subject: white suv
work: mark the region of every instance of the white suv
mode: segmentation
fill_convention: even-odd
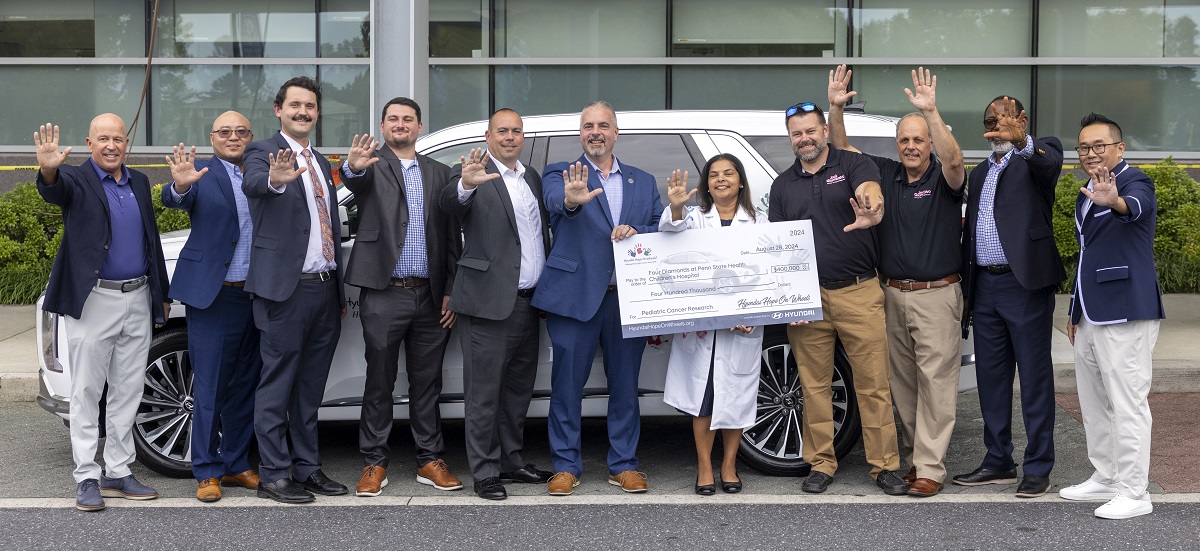
[[[771,181],[794,161],[781,112],[743,111],[653,111],[618,113],[620,133],[615,152],[622,163],[638,167],[658,177],[661,197],[666,197],[666,178],[673,169],[685,169],[696,175],[707,159],[718,153],[731,153],[743,161],[759,210],[765,215]],[[191,375],[183,305],[175,304],[168,324],[155,332],[146,369],[145,393],[136,420],[135,440],[140,461],[157,472],[177,477],[190,477]],[[809,467],[801,458],[800,421],[803,409],[796,369],[783,327],[769,327],[765,335],[756,425],[745,431],[739,454],[748,465],[769,474],[803,474]],[[358,420],[365,378],[365,365],[357,287],[346,286],[348,311],[330,372],[320,413],[320,420]],[[39,299],[38,336],[41,363],[39,405],[66,420],[71,370],[65,351],[64,326],[58,316],[41,311]],[[525,144],[520,161],[540,171],[548,163],[579,158],[578,114],[524,117]],[[862,433],[849,364],[839,344],[835,361],[833,392],[836,449],[839,458],[850,452]],[[671,336],[649,337],[639,380],[641,413],[648,416],[679,415],[661,400]],[[418,140],[417,150],[451,166],[472,148],[484,147],[485,120],[442,129]],[[848,113],[845,125],[856,148],[882,155],[894,155],[895,118]],[[445,357],[441,401],[443,418],[463,417],[461,353],[456,335],[451,337]],[[530,416],[545,417],[549,411],[551,347],[543,329],[534,397],[529,410]],[[606,384],[601,360],[597,357],[585,390],[583,415],[605,417],[607,410]],[[353,194],[341,186],[338,191],[346,259],[357,228],[357,211]],[[187,237],[187,230],[161,235],[169,273]],[[399,376],[393,393],[396,419],[408,418],[407,378]],[[973,369],[964,375],[972,385]]]

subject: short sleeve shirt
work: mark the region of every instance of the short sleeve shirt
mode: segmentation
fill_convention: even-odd
[[[885,216],[878,227],[880,247],[879,271],[884,277],[895,279],[910,279],[918,281],[933,281],[958,273],[961,267],[962,206],[963,192],[951,190],[942,172],[940,161],[934,156],[924,175],[916,182],[908,182],[906,170],[902,163],[885,157],[867,155],[879,169],[882,178],[880,182],[885,204]]]
[[[865,155],[839,150],[830,145],[826,162],[816,173],[806,173],[798,159],[773,181],[769,196],[769,218],[771,222],[810,219],[812,224],[819,279],[823,282],[847,280],[876,270],[879,249],[876,228],[870,228],[844,232],[843,228],[853,222],[855,218],[850,202],[857,187],[867,181],[879,181],[879,170]]]

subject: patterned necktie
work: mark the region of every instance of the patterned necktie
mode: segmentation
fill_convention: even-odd
[[[324,185],[320,170],[313,162],[309,150],[305,149],[302,153],[307,163],[313,188],[315,200],[320,220],[322,243],[322,251],[324,258],[328,261],[334,261],[334,248],[331,221],[325,198]]]

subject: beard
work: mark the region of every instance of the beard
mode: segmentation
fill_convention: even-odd
[[[1012,142],[1004,141],[989,141],[990,145],[993,152],[1000,155],[1004,155],[1013,150],[1015,146]]]
[[[818,140],[811,142],[807,142],[799,144],[799,147],[795,148],[794,152],[799,159],[803,162],[810,162],[819,158],[824,152],[826,148],[826,144]],[[814,147],[811,153],[805,153],[800,149],[810,144],[811,143]]]

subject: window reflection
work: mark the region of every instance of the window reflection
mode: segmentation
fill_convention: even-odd
[[[845,3],[832,0],[746,0],[735,2],[724,0],[691,0],[673,3],[671,55],[677,57],[815,57],[845,55],[846,11],[834,5]]]
[[[855,10],[855,26],[858,54],[864,57],[886,57],[909,56],[934,57],[980,57],[1029,56],[1031,10],[1027,0],[993,0],[980,7],[966,2],[957,3],[934,0],[862,0],[861,9]]]
[[[0,0],[0,57],[76,57],[85,58],[127,56],[133,57],[145,55],[145,18],[142,5],[136,3],[113,10],[97,13],[94,0],[61,0],[53,2],[31,2],[27,0]]]
[[[327,0],[321,3],[320,11],[314,11],[312,3],[281,3],[268,0],[170,0],[160,4],[156,55],[163,57],[317,57],[319,50],[322,56],[341,57],[364,57],[368,54],[369,34],[369,0]]]
[[[61,144],[76,146],[68,162],[76,165],[89,155],[83,146],[91,119],[100,113],[111,112],[121,116],[128,125],[132,124],[137,108],[144,68],[139,66],[25,66],[0,66],[0,82],[10,83],[4,91],[5,106],[3,117],[4,124],[0,124],[0,144],[20,144],[33,153],[31,135],[42,124],[49,122],[61,127]],[[135,146],[147,143],[143,115],[134,142]],[[24,86],[17,83],[59,83],[58,85]]]
[[[496,106],[508,106],[525,115],[579,112],[586,103],[599,99],[607,100],[617,111],[665,109],[665,68],[660,66],[497,66],[495,70]]]

